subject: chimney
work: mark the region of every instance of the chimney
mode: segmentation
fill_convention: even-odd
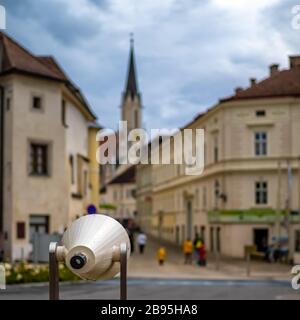
[[[278,72],[279,64],[273,64],[271,65],[270,66],[270,76],[272,76],[276,74]]]
[[[300,69],[300,56],[289,56],[290,68],[291,69]]]
[[[240,87],[237,87],[235,90],[236,95],[237,94],[243,91],[244,90]]]
[[[250,78],[250,83],[251,87],[255,86],[256,84],[256,78]]]

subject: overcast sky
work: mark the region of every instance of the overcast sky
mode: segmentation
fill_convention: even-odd
[[[280,63],[281,68],[286,68],[288,63],[287,55],[300,53],[300,30],[293,30],[291,26],[292,13],[290,9],[300,1],[276,0],[107,0],[0,0],[7,10],[7,32],[35,54],[54,55],[74,82],[80,86],[98,117],[101,124],[115,129],[120,116],[120,102],[125,83],[129,49],[129,33],[134,32],[138,79],[143,101],[143,123],[148,128],[174,128],[182,126],[199,113],[217,102],[219,98],[231,95],[237,86],[247,87],[250,77],[261,79],[268,75],[268,66],[272,63]]]

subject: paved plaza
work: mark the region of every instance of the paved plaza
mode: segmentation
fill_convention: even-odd
[[[216,270],[216,264],[213,256],[209,256],[207,267],[199,267],[195,264],[185,266],[181,250],[171,245],[167,245],[167,260],[165,266],[159,266],[156,260],[156,251],[160,243],[152,239],[148,243],[145,252],[142,256],[136,250],[132,255],[129,263],[128,278],[128,299],[135,299],[237,299],[300,299],[300,291],[293,290],[290,283],[291,279],[290,266],[282,264],[270,264],[265,262],[257,261],[251,263],[251,275],[247,277],[245,261],[237,259],[220,258],[219,270]],[[60,287],[61,299],[119,299],[119,283],[118,279],[106,281],[62,283]],[[0,299],[48,299],[48,284],[9,285],[6,290],[0,292]]]

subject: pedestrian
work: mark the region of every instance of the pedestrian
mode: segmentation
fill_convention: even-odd
[[[140,232],[137,238],[137,240],[139,247],[140,254],[143,254],[144,252],[144,251],[146,244],[147,240],[147,236],[144,234],[142,230],[140,230]]]
[[[201,263],[201,258],[200,256],[201,248],[203,244],[202,240],[199,238],[195,246],[197,254],[197,263],[200,267]]]
[[[162,246],[158,249],[157,254],[158,262],[161,267],[164,263],[166,258],[166,251],[165,247]]]
[[[185,258],[184,264],[192,264],[192,258],[193,248],[193,244],[191,240],[189,238],[185,240],[183,246],[183,251]]]
[[[198,261],[199,259],[199,249],[197,248],[197,244],[200,239],[201,241],[201,239],[198,233],[196,233],[195,236],[193,243],[194,254],[195,256],[195,261]]]
[[[202,266],[206,266],[206,251],[205,244],[202,240],[202,243],[199,249],[199,265]]]
[[[132,230],[128,228],[126,228],[127,233],[130,241],[131,255],[134,251],[134,234]]]

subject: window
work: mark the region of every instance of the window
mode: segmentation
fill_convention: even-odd
[[[127,189],[126,192],[126,198],[130,198],[131,196],[132,190],[131,189]]]
[[[88,172],[86,171],[84,171],[84,195],[87,195],[88,183]]]
[[[131,191],[131,196],[134,198],[136,198],[136,191],[137,190],[133,189]]]
[[[266,114],[265,110],[257,110],[256,112],[256,116],[259,117],[264,117]]]
[[[268,200],[267,193],[267,189],[268,185],[267,182],[261,181],[255,183],[255,200],[256,204],[267,204]]]
[[[218,179],[217,181],[216,179],[214,185],[215,201],[215,209],[219,208],[218,207],[218,200],[220,193],[220,187]]]
[[[203,209],[206,209],[207,203],[207,202],[206,187],[203,187],[202,195],[202,199]]]
[[[69,162],[70,162],[71,178],[71,183],[74,184],[74,159],[73,155],[70,155]]]
[[[30,148],[30,175],[38,175],[42,176],[47,175],[49,174],[48,163],[48,145],[46,144],[41,144],[31,143]]]
[[[42,110],[42,98],[39,96],[33,96],[32,101],[32,108],[35,110]]]
[[[221,228],[219,227],[217,227],[216,232],[216,250],[217,252],[221,252]]]
[[[255,155],[258,156],[262,156],[267,155],[267,133],[265,132],[256,132],[255,135]]]
[[[300,230],[296,230],[295,233],[295,252],[298,252],[299,254],[300,250]]]
[[[17,239],[25,239],[25,222],[17,222]]]
[[[210,251],[213,252],[214,252],[215,247],[214,238],[214,228],[212,227],[210,227]]]
[[[214,156],[214,162],[218,162],[218,150],[219,152],[218,147],[218,138],[216,135],[214,138],[214,153],[213,158]]]

